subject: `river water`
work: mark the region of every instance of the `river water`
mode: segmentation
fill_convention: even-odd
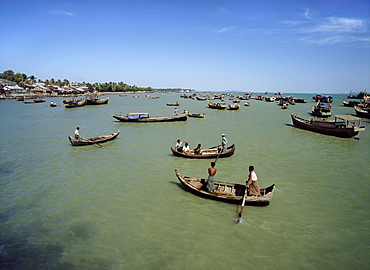
[[[293,128],[288,112],[293,112],[307,119],[311,118],[312,94],[291,94],[297,97],[309,98],[307,103],[290,106],[288,110],[283,110],[275,103],[250,100],[251,107],[243,106],[237,111],[220,111],[207,108],[205,101],[181,99],[179,93],[164,94],[158,99],[149,99],[140,94],[138,98],[110,95],[109,105],[65,109],[60,98],[47,98],[46,103],[26,104],[13,100],[1,100],[0,219],[1,223],[0,269],[246,269],[250,268],[267,269],[368,269],[370,264],[369,247],[370,239],[369,208],[370,120],[362,119],[368,129],[358,135],[359,140],[333,137]],[[197,177],[206,177],[211,160],[192,160],[173,156],[169,148],[179,139],[189,141],[191,149],[200,142],[204,148],[220,144],[222,132],[226,134],[229,144],[236,143],[235,156],[217,160],[217,179],[231,182],[244,183],[248,174],[248,166],[254,165],[261,187],[276,183],[276,191],[270,205],[266,207],[245,206],[241,223],[235,224],[238,206],[200,198],[182,189],[173,171],[176,167],[182,174]],[[207,113],[204,119],[190,118],[185,122],[161,123],[124,123],[116,121],[111,115],[133,112],[147,112],[154,116],[167,116],[173,113],[174,108],[165,104],[180,101],[179,111],[186,110],[195,113]],[[92,137],[122,131],[117,139],[99,146],[71,147],[68,138],[78,125],[82,137]],[[333,114],[353,114],[355,110],[341,105],[345,95],[335,94],[333,106]],[[56,102],[59,107],[49,108],[50,100]]]

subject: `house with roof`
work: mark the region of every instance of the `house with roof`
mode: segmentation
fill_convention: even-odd
[[[0,85],[1,87],[10,86],[16,86],[17,84],[15,82],[4,79],[0,79]]]
[[[8,80],[2,79],[0,79],[0,85],[1,91],[0,89],[0,94],[7,97],[18,96],[23,96],[27,95],[27,91],[21,87],[19,86],[14,82]]]

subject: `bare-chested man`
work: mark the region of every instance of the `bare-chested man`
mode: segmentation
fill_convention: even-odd
[[[211,162],[211,166],[212,167],[208,168],[208,174],[209,174],[208,178],[207,187],[208,191],[213,193],[214,191],[214,177],[217,171],[217,169],[215,167],[215,162]]]

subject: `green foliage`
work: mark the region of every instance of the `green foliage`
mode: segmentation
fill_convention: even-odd
[[[118,92],[139,91],[178,91],[183,89],[178,88],[174,89],[153,89],[150,87],[139,87],[135,85],[131,86],[121,81],[122,82],[115,83],[117,82],[101,83],[74,83],[80,86],[84,86],[88,87],[89,91],[110,92]],[[29,76],[29,78],[26,74],[16,73],[16,74],[11,70],[6,70],[0,74],[0,78],[15,82],[20,86],[23,87],[27,84],[33,84],[37,82],[41,83],[50,84],[55,84],[61,86],[65,86],[70,84],[69,80],[65,79],[62,81],[59,79],[55,80],[54,78],[48,79],[44,81],[38,79],[33,75]]]

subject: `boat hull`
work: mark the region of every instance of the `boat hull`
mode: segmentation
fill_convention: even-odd
[[[72,146],[82,146],[95,144],[102,143],[113,140],[119,135],[120,131],[117,131],[117,132],[107,135],[99,136],[97,137],[76,139],[70,136],[68,137],[70,142]]]
[[[84,100],[76,101],[68,101],[64,104],[66,108],[82,107],[83,106],[86,104],[86,99],[82,99]]]
[[[354,108],[357,116],[363,117],[366,118],[370,118],[370,110],[368,107],[367,110],[365,110],[355,105]]]
[[[212,109],[225,110],[228,106],[224,104],[220,103],[213,103],[209,101],[208,102],[208,107]]]
[[[335,122],[329,122],[325,123],[324,121],[309,121],[301,118],[291,113],[291,115],[292,121],[295,127],[318,133],[345,138],[350,138],[355,136],[362,130],[361,128],[351,127],[343,127],[337,126]]]
[[[180,174],[176,168],[175,173],[177,177],[181,184],[187,188],[190,192],[196,195],[204,198],[216,200],[234,204],[241,204],[245,191],[245,185],[239,184],[220,181],[214,181],[215,193],[208,192],[206,187],[207,185],[207,180],[203,179],[185,176]],[[274,184],[268,187],[260,189],[261,196],[246,196],[245,205],[266,206],[270,204],[275,188]]]
[[[170,148],[173,154],[174,155],[180,157],[188,158],[201,159],[218,158],[222,158],[229,157],[233,155],[235,151],[235,144],[229,146],[226,152],[218,153],[217,150],[219,149],[215,148],[203,149],[203,150],[202,154],[198,155],[194,154],[192,149],[188,152],[190,153],[185,153],[177,151],[175,148]]]
[[[103,99],[98,99],[92,98],[86,99],[86,105],[99,105],[108,104],[109,98],[110,97]]]
[[[142,123],[153,122],[168,122],[181,121],[185,121],[187,120],[187,116],[183,114],[182,115],[172,116],[154,117],[150,117],[134,119],[130,119],[126,116],[118,115],[112,115],[114,118],[122,122]]]

